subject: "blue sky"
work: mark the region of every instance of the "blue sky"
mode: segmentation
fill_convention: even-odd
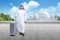
[[[37,13],[42,9],[44,9],[48,11],[50,13],[48,14],[53,13],[57,15],[60,15],[60,11],[59,13],[60,8],[57,7],[60,7],[60,0],[0,0],[0,12],[7,13],[8,12],[9,14],[9,11],[15,7],[15,8],[19,7],[20,4],[24,4],[25,7],[26,5],[26,9],[28,13],[28,15],[30,15],[36,13]],[[32,3],[28,3],[32,1],[33,1]],[[51,10],[55,11],[53,12],[49,10]],[[12,16],[12,13],[10,13],[11,14]],[[33,5],[33,3],[34,3],[34,4]],[[31,6],[31,4],[32,4],[32,5]],[[57,12],[57,10],[58,10],[58,11]],[[13,14],[13,15],[14,15],[15,14]]]

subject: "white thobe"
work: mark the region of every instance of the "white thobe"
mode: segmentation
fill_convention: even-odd
[[[27,18],[26,11],[24,10],[18,10],[17,17],[16,15],[17,22],[16,20],[17,24],[17,31],[20,32],[24,33],[25,31],[25,22]]]

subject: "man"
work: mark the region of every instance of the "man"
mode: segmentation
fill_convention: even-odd
[[[25,29],[25,25],[27,18],[26,12],[23,5],[20,5],[17,15],[17,31],[18,31],[20,35],[24,36]]]

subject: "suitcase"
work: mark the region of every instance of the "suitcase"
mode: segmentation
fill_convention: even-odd
[[[16,30],[16,23],[10,23],[10,36],[15,36],[17,31]]]

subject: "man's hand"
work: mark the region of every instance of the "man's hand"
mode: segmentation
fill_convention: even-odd
[[[25,22],[26,24],[26,21]]]

